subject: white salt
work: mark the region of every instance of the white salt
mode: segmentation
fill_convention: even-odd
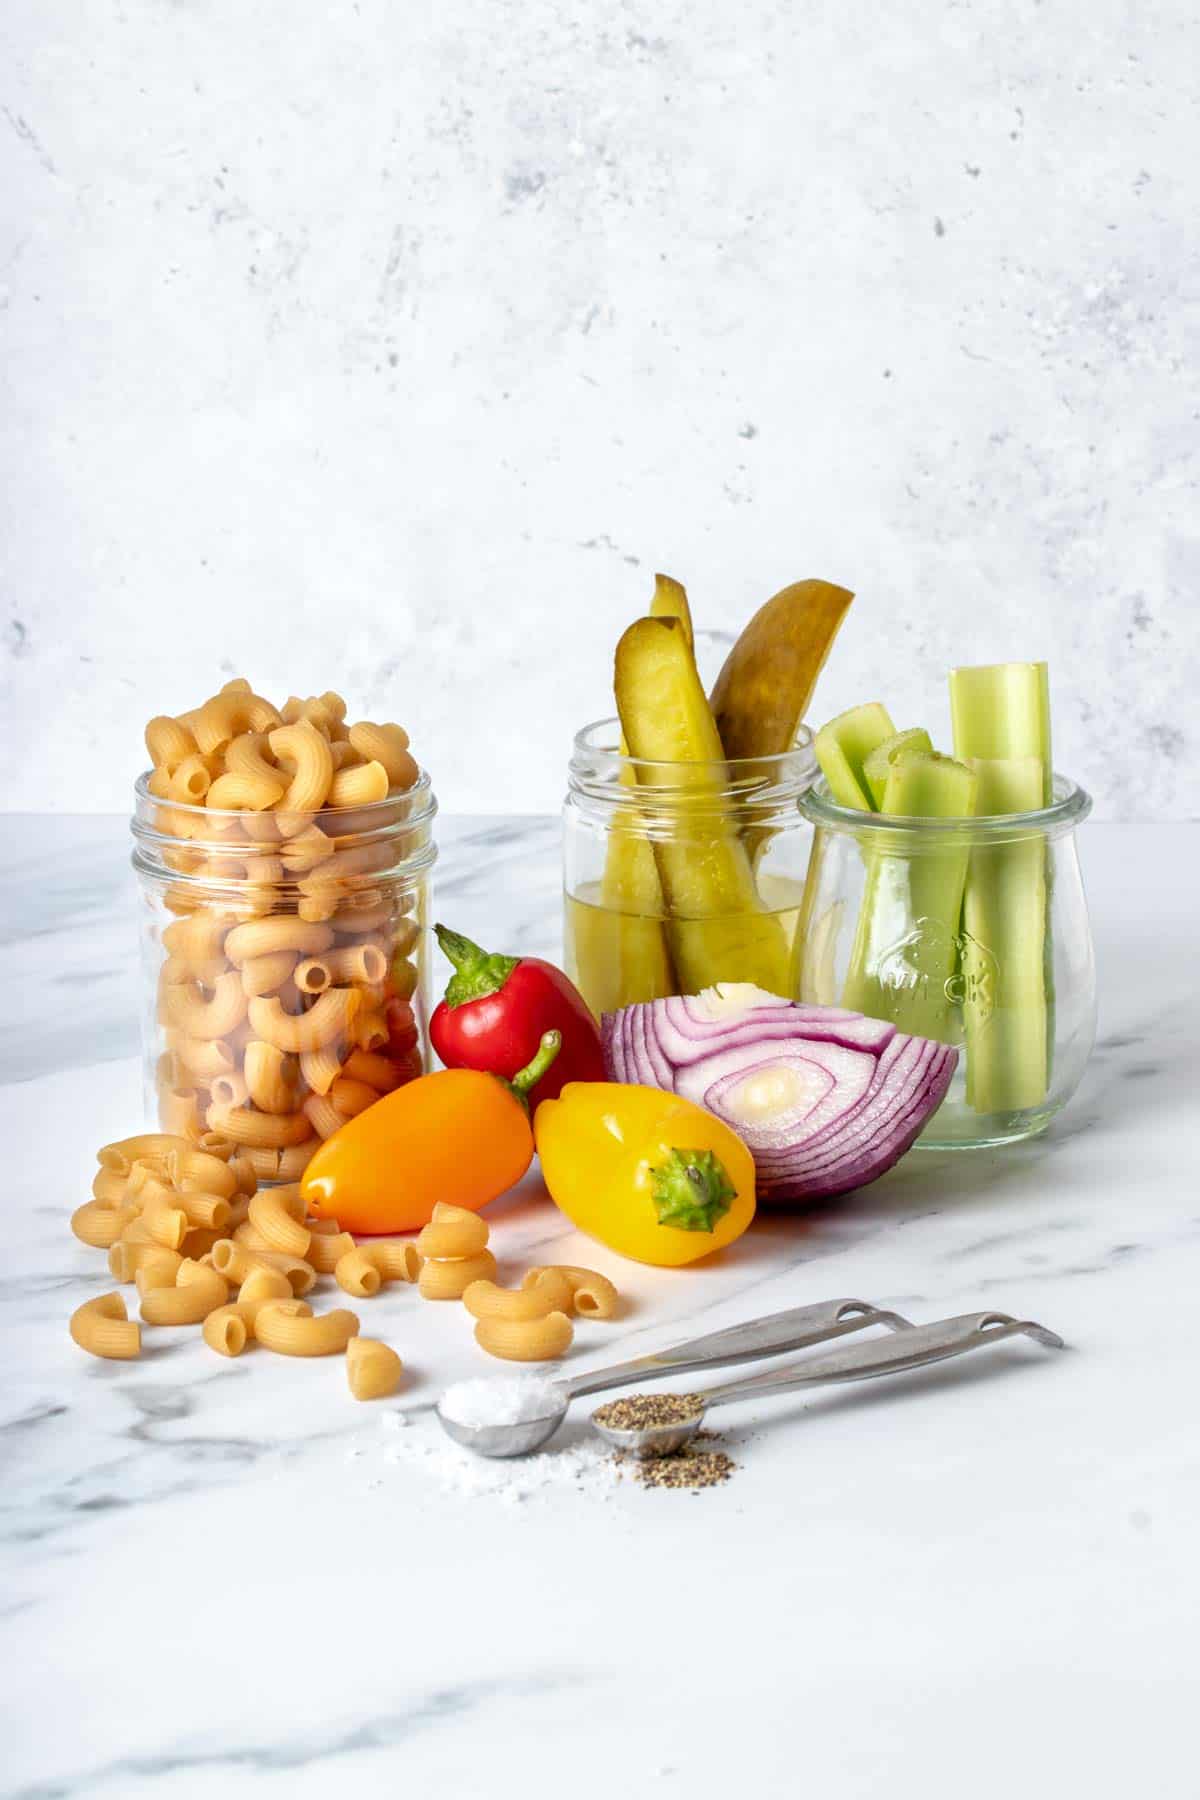
[[[567,1491],[607,1501],[618,1491],[619,1472],[606,1445],[594,1438],[525,1457],[497,1460],[481,1457],[449,1440],[431,1414],[411,1418],[412,1429],[394,1437],[381,1454],[385,1464],[406,1465],[430,1478],[445,1493],[518,1505],[533,1498]]]
[[[474,1378],[455,1384],[444,1392],[439,1402],[439,1409],[444,1416],[465,1427],[478,1428],[512,1425],[554,1415],[561,1410],[564,1396],[559,1385],[542,1379],[529,1377]]]

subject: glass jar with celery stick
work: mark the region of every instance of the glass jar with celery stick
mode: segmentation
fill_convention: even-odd
[[[958,668],[949,675],[954,756],[939,753],[922,727],[898,731],[883,705],[868,703],[836,718],[818,732],[814,745],[824,778],[800,803],[816,831],[798,935],[799,997],[887,1020],[906,1032],[958,1046],[963,1050],[950,1092],[919,1140],[928,1147],[974,1147],[1021,1139],[1043,1128],[1074,1093],[1090,1053],[1095,1028],[1095,974],[1087,911],[1076,851],[1075,830],[1091,809],[1088,794],[1052,769],[1048,680],[1044,663]]]
[[[741,632],[709,696],[697,671],[688,601],[680,583],[659,575],[650,613],[630,626],[617,647],[614,682],[619,717],[588,726],[577,735],[569,770],[564,837],[565,962],[569,974],[597,1015],[639,1002],[738,980],[788,998],[797,990],[797,932],[812,833],[798,803],[818,775],[811,734],[800,721],[852,595],[820,580],[795,583],[770,599]]]

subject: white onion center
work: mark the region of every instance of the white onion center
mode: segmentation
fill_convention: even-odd
[[[726,1094],[724,1103],[729,1113],[748,1124],[777,1121],[782,1114],[804,1116],[824,1095],[830,1084],[828,1074],[805,1060],[797,1064],[776,1063],[754,1070]]]

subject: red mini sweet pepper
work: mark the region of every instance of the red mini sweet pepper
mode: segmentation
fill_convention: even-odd
[[[434,1048],[446,1067],[480,1070],[511,1080],[531,1063],[547,1030],[561,1033],[561,1049],[548,1070],[527,1095],[531,1111],[543,1100],[554,1099],[568,1082],[605,1079],[598,1024],[577,989],[557,967],[541,959],[489,954],[468,939],[439,924],[434,929],[440,946],[454,966],[454,973],[429,1025]]]

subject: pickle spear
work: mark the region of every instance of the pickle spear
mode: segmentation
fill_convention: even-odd
[[[609,931],[598,939],[597,952],[603,947],[606,968],[585,972],[584,993],[602,996],[605,1004],[597,1010],[616,1010],[625,1005],[675,993],[676,986],[662,920],[665,909],[652,846],[644,833],[635,807],[619,810],[614,818],[607,850],[601,890],[601,906],[611,917],[606,921]],[[685,587],[673,578],[656,573],[651,616],[677,618],[690,646],[693,640],[692,622]],[[619,775],[623,786],[637,785],[633,770],[623,766]],[[629,752],[623,732],[620,745],[622,756]]]
[[[694,645],[694,631],[685,586],[673,578],[658,572],[655,577],[655,592],[651,602],[650,615],[654,617],[678,619],[684,632],[689,649]]]
[[[633,757],[640,762],[673,764],[672,769],[637,768],[637,778],[644,787],[663,786],[669,796],[670,834],[653,840],[653,852],[668,916],[667,937],[681,992],[694,993],[721,981],[751,981],[771,993],[788,994],[789,950],[781,922],[761,906],[748,853],[731,818],[723,790],[726,782],[723,747],[680,620],[647,618],[630,625],[617,646],[614,687],[623,731]]]
[[[778,756],[791,749],[838,630],[854,596],[851,591],[824,581],[808,579],[789,585],[768,600],[749,621],[729,653],[712,692],[711,706],[727,758]]]

